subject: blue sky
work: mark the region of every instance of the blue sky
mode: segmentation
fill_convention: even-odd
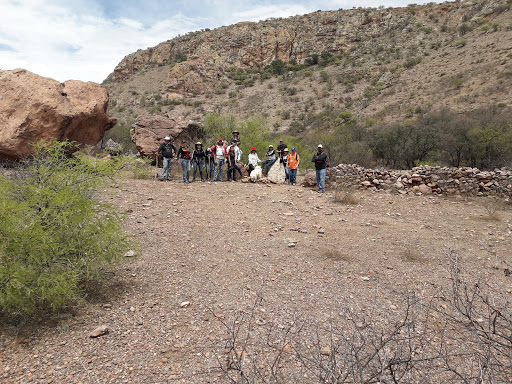
[[[25,68],[35,73],[61,81],[72,79],[87,81],[102,82],[124,56],[137,50],[150,47],[181,34],[206,28],[214,28],[242,21],[256,21],[274,17],[284,17],[308,13],[319,10],[349,9],[353,7],[404,6],[414,1],[392,0],[362,0],[358,2],[351,0],[288,0],[266,1],[175,0],[171,1],[143,0],[0,0],[0,69]]]

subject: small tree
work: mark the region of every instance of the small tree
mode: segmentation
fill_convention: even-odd
[[[0,176],[0,240],[0,310],[12,314],[30,315],[40,311],[56,311],[69,304],[76,303],[84,297],[84,288],[86,283],[99,277],[101,268],[119,261],[130,245],[127,235],[122,231],[120,216],[112,206],[100,202],[94,198],[94,190],[106,177],[113,176],[124,166],[125,160],[121,157],[109,161],[90,158],[86,156],[72,157],[67,154],[71,143],[55,143],[46,149],[39,143],[35,155],[17,168],[12,177]]]

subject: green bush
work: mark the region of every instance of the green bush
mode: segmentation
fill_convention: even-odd
[[[32,315],[36,313],[59,310],[68,305],[75,304],[84,298],[87,283],[98,280],[102,268],[119,261],[130,245],[127,235],[122,231],[120,216],[112,206],[100,202],[94,198],[94,191],[106,177],[116,175],[126,162],[122,156],[112,160],[99,160],[84,155],[74,158],[67,155],[70,143],[56,143],[44,150],[42,144],[38,144],[36,154],[8,175],[0,175],[0,239],[0,311],[13,315]]]

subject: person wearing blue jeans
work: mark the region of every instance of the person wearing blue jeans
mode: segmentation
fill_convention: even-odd
[[[325,183],[327,163],[327,154],[323,151],[323,147],[320,143],[317,148],[317,153],[313,157],[312,162],[316,163],[315,164],[316,174],[316,179],[318,187],[318,193],[325,193]]]
[[[218,177],[220,177],[219,181],[223,182],[223,166],[225,162],[225,158],[227,157],[227,147],[225,146],[222,138],[219,138],[217,144],[214,148],[214,153],[215,165],[214,176],[213,181],[216,182]]]
[[[276,152],[274,150],[273,145],[269,145],[269,149],[266,154],[267,160],[263,161],[262,165],[264,173],[264,176],[267,176],[269,171],[271,167],[277,160]]]
[[[160,181],[166,181],[164,180],[171,181],[171,170],[173,157],[176,155],[176,149],[171,142],[171,138],[168,136],[164,137],[164,142],[160,146],[156,154],[162,155],[163,165]]]
[[[178,153],[178,157],[180,160],[181,165],[182,169],[183,181],[185,183],[189,183],[190,171],[190,160],[191,158],[190,151],[187,144],[185,140],[183,140],[179,150]]]
[[[205,160],[206,176],[206,180],[213,180],[213,177],[215,165],[214,156],[212,148],[207,148],[205,151]]]
[[[287,157],[287,164],[289,176],[289,180],[291,185],[296,185],[296,178],[300,160],[298,153],[296,153],[296,149],[297,148],[293,147],[291,152]]]
[[[195,145],[195,149],[193,153],[192,158],[194,166],[193,177],[193,181],[195,181],[197,170],[199,170],[201,181],[204,181],[203,174],[203,169],[202,171],[204,160],[206,155],[201,142],[197,142]]]

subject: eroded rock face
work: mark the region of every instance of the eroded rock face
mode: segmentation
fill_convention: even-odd
[[[32,148],[31,144],[43,140],[48,142],[67,139],[81,143],[95,145],[101,140],[105,132],[115,125],[116,120],[107,115],[108,94],[106,90],[96,83],[71,80],[61,83],[53,79],[42,77],[23,69],[0,71],[0,158],[18,159],[31,154]]]
[[[138,118],[131,131],[131,139],[135,144],[139,152],[142,156],[153,157],[164,137],[169,135],[177,148],[179,147],[179,143],[183,140],[191,141],[195,138],[202,136],[202,131],[199,124],[180,118],[169,118],[158,115],[144,115]]]

